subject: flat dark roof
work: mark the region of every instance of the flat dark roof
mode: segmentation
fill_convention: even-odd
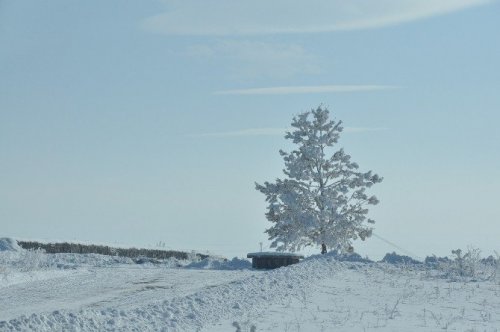
[[[247,258],[251,258],[270,257],[284,257],[300,259],[305,257],[304,256],[299,254],[294,253],[274,252],[257,252],[253,253],[249,253],[247,254]]]

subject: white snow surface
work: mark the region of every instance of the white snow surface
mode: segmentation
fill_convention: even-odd
[[[235,331],[239,325],[241,331],[286,331],[364,331],[368,330],[391,331],[498,331],[500,324],[500,280],[496,277],[486,281],[466,282],[452,282],[441,277],[438,271],[418,267],[398,266],[376,263],[368,264],[336,261],[331,255],[310,257],[295,265],[270,271],[251,270],[248,260],[236,259],[229,261],[213,259],[196,262],[166,261],[159,264],[135,264],[130,260],[106,256],[65,254],[51,255],[21,250],[0,251],[0,331]]]

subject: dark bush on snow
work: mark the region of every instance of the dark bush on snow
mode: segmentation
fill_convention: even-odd
[[[135,258],[134,261],[137,264],[160,264],[161,262],[161,261],[157,259],[144,256],[140,256],[142,257]]]
[[[486,258],[481,259],[480,262],[483,264],[492,266],[496,266],[500,263],[499,259],[494,257],[494,256],[491,255]]]
[[[437,265],[444,263],[448,263],[452,261],[447,257],[438,257],[434,255],[432,256],[427,256],[425,259],[424,263],[427,265],[434,266],[439,266]]]
[[[381,262],[383,262],[391,264],[422,264],[421,262],[414,259],[408,256],[403,255],[399,255],[394,252],[392,253],[387,253],[384,257]]]

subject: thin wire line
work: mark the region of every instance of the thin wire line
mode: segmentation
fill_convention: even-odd
[[[388,240],[372,232],[372,235],[384,242],[396,248],[409,255],[410,256],[414,256],[412,257],[419,259],[417,260],[421,260],[423,259],[419,256],[403,248]]]

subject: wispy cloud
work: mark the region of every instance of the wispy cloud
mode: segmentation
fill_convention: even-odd
[[[312,0],[308,1],[292,0],[264,0],[242,1],[226,0],[206,1],[185,0],[174,2],[169,2],[169,11],[148,18],[142,23],[145,29],[153,32],[174,35],[210,35],[214,36],[235,35],[249,35],[291,33],[306,33],[377,28],[419,20],[434,16],[441,15],[492,2],[493,0],[370,0]]]
[[[266,128],[254,128],[244,129],[233,131],[219,132],[207,133],[195,134],[189,136],[191,137],[237,137],[260,136],[284,136],[287,131],[293,130],[293,128],[275,128],[270,127]],[[387,128],[377,127],[372,128],[366,127],[344,127],[343,133],[358,133],[365,132],[380,131],[387,130]]]
[[[389,85],[322,85],[320,86],[293,86],[271,87],[260,88],[242,89],[229,90],[215,91],[214,94],[219,95],[272,95],[295,94],[325,93],[359,92],[374,91],[396,89],[400,87]]]

